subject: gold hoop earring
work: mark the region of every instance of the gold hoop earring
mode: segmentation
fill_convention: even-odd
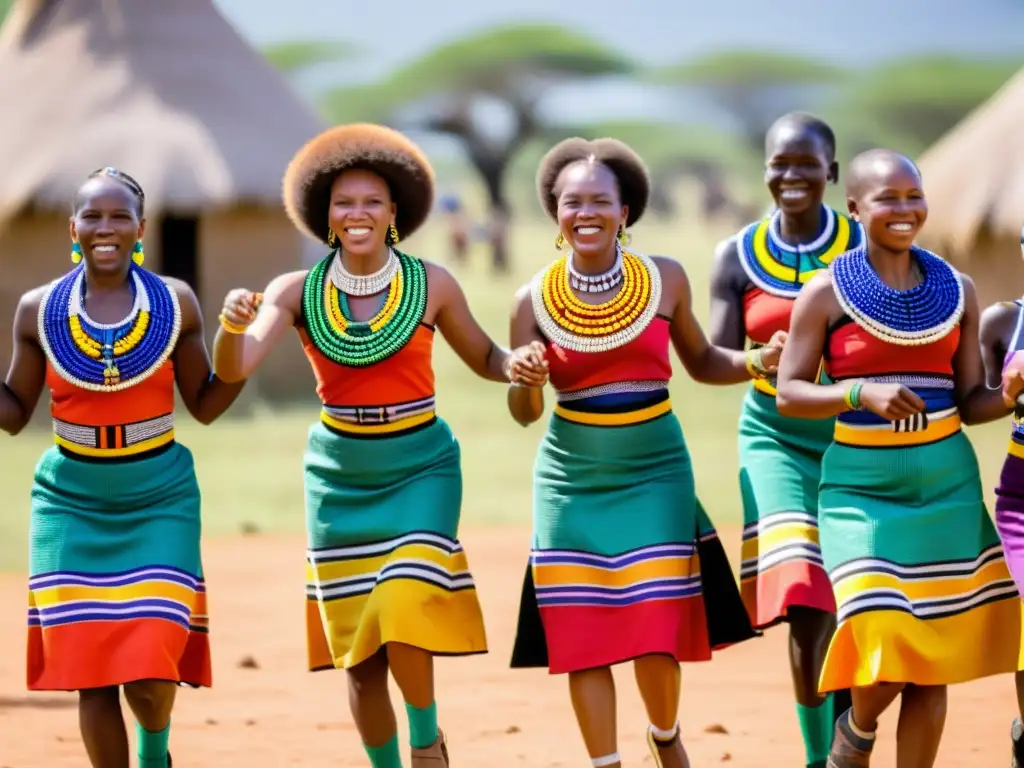
[[[394,223],[389,225],[388,233],[388,237],[391,241],[386,244],[391,245],[396,245],[399,241],[399,234],[397,229]]]
[[[337,237],[335,233],[331,227],[328,231],[327,243],[330,247],[334,247],[337,241]]]
[[[555,246],[557,250],[562,251],[566,243],[564,236],[560,231],[555,242]]]
[[[143,244],[141,240],[138,240],[134,246],[132,258],[135,264],[140,267],[144,264],[145,257]]]
[[[618,233],[617,238],[621,246],[626,247],[631,243],[631,234],[625,231],[625,229],[620,229]]]
[[[78,242],[73,242],[72,249],[71,258],[72,264],[78,264],[82,261],[83,257],[83,252],[81,247]]]

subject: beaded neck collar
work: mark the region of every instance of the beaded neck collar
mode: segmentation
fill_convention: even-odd
[[[766,293],[785,298],[795,299],[802,287],[817,273],[828,266],[836,256],[861,244],[861,227],[824,204],[821,208],[820,234],[809,244],[791,245],[783,241],[780,233],[781,211],[775,211],[771,216],[747,226],[736,238],[741,265],[753,285]]]
[[[913,246],[910,253],[920,267],[923,277],[918,285],[906,291],[898,291],[888,286],[877,274],[868,259],[866,247],[862,246],[836,257],[830,268],[835,294],[843,311],[860,327],[882,341],[901,346],[925,345],[941,340],[959,324],[964,311],[964,289],[959,273],[940,257],[924,249]]]

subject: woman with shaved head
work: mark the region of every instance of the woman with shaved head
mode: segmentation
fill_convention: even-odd
[[[459,445],[445,422],[436,414],[432,349],[436,329],[475,373],[488,380],[538,386],[546,382],[546,364],[530,345],[510,352],[494,344],[472,316],[462,290],[447,270],[397,250],[399,238],[413,234],[426,220],[434,197],[433,171],[424,153],[402,134],[376,125],[346,125],[329,130],[300,149],[284,175],[286,212],[300,229],[332,249],[314,268],[274,278],[262,297],[247,290],[233,290],[226,299],[215,345],[215,370],[230,382],[249,377],[286,330],[296,328],[314,373],[322,406],[319,422],[310,430],[305,462],[307,534],[307,633],[310,670],[346,668],[352,712],[373,768],[401,768],[401,759],[388,687],[389,669],[406,700],[413,768],[445,768],[449,763],[445,735],[438,730],[432,657],[486,652],[483,620],[467,560],[458,536],[462,490]]]
[[[858,155],[848,172],[848,207],[867,233],[865,244],[835,258],[827,271],[812,279],[797,299],[779,373],[777,405],[784,415],[813,419],[836,416],[833,440],[823,457],[819,515],[823,558],[836,594],[838,626],[828,649],[820,681],[821,691],[852,688],[852,708],[838,718],[828,768],[861,768],[870,764],[878,719],[897,697],[901,698],[897,743],[897,768],[927,768],[934,765],[945,721],[947,685],[1017,670],[1021,622],[1020,602],[997,535],[984,506],[977,458],[961,426],[1005,417],[1022,383],[1018,381],[1004,393],[986,388],[979,342],[979,310],[973,282],[939,257],[913,244],[928,215],[920,172],[909,158],[883,149]],[[819,383],[818,371],[822,358],[830,383]]]

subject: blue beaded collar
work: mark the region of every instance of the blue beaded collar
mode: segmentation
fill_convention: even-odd
[[[38,336],[47,360],[59,376],[76,387],[90,391],[111,392],[127,389],[146,379],[158,370],[174,351],[181,330],[181,311],[176,293],[158,276],[133,264],[129,271],[128,279],[135,293],[135,307],[126,319],[113,325],[93,322],[84,311],[84,263],[51,284],[41,301],[38,316]],[[92,356],[83,351],[83,346],[95,350]],[[124,349],[126,339],[133,335],[128,349]]]
[[[862,246],[837,257],[830,266],[835,294],[844,312],[860,327],[885,342],[903,346],[927,345],[943,338],[959,324],[964,311],[964,292],[961,277],[945,260],[926,250],[913,246],[910,253],[920,266],[923,276],[921,283],[907,291],[897,291],[886,285],[876,273],[868,260],[866,248]]]

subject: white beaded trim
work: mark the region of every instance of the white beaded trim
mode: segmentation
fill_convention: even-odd
[[[544,277],[550,266],[537,273],[531,282],[531,296],[534,316],[542,333],[550,342],[568,350],[587,353],[603,352],[623,346],[639,337],[652,322],[659,309],[662,293],[662,283],[660,271],[651,258],[641,253],[630,252],[648,272],[651,287],[648,302],[635,321],[627,327],[612,334],[599,337],[577,335],[562,328],[549,314],[544,303],[543,288]]]
[[[53,351],[47,337],[45,323],[47,305],[54,289],[61,279],[52,281],[41,300],[37,318],[37,332],[41,348],[54,371],[65,381],[83,390],[98,392],[115,392],[122,391],[138,384],[152,376],[169,358],[174,351],[180,334],[182,322],[180,304],[177,294],[172,287],[167,286],[173,309],[172,332],[165,348],[151,366],[138,375],[130,379],[122,380],[113,385],[96,384],[79,379],[66,370],[60,363]],[[140,281],[137,285],[139,292],[145,293],[144,285]],[[144,300],[147,307],[149,303],[148,294]]]
[[[890,328],[853,307],[848,301],[837,281],[832,279],[834,293],[842,310],[857,325],[879,340],[899,346],[921,346],[936,342],[946,337],[960,322],[964,313],[965,297],[963,282],[958,272],[943,259],[935,254],[928,252],[952,273],[957,285],[958,297],[956,307],[946,320],[933,327],[914,332],[901,331]],[[833,261],[828,270],[833,273],[836,261]]]
[[[332,261],[329,274],[331,281],[338,290],[350,296],[367,296],[379,293],[389,287],[399,268],[399,261],[393,249],[389,249],[389,255],[384,265],[377,272],[367,275],[353,275],[344,267],[341,249],[339,249]]]
[[[574,252],[570,252],[566,258],[566,267],[569,274],[569,280],[572,288],[586,293],[600,293],[610,290],[620,283],[624,277],[623,266],[623,258],[621,248],[616,248],[616,259],[612,267],[604,273],[593,275],[580,273],[574,266]]]

